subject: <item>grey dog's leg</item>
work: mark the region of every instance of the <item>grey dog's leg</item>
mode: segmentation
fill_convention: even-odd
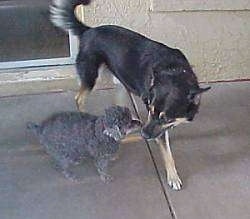
[[[110,159],[106,158],[100,157],[102,158],[97,158],[95,163],[97,168],[98,174],[99,172],[100,177],[103,182],[108,183],[112,181],[113,179],[113,177],[107,173],[108,166],[109,160]]]
[[[62,160],[56,161],[56,169],[61,172],[62,172],[62,173],[66,179],[68,179],[74,182],[78,182],[79,181],[75,175],[69,170],[69,162],[63,159]]]
[[[79,180],[73,172],[67,169],[63,169],[62,172],[66,179],[68,179],[72,181],[73,182],[79,182]]]
[[[160,138],[160,137],[156,139],[157,143],[159,144],[162,155],[164,160],[166,172],[167,172],[167,180],[170,187],[174,190],[180,190],[182,186],[182,182],[178,175],[175,165],[170,146],[168,131],[166,131],[165,134],[165,139]]]
[[[118,160],[120,156],[119,153],[119,152],[115,153],[110,159],[110,161],[114,161]]]

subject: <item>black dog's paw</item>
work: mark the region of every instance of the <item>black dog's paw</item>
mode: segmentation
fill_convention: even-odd
[[[182,189],[182,182],[180,178],[177,173],[171,173],[167,174],[167,180],[168,184],[170,187],[172,189],[176,191],[178,191]]]

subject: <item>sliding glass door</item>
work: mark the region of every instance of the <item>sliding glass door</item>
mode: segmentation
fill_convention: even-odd
[[[65,33],[52,25],[49,19],[49,8],[50,0],[0,0],[0,69],[7,68],[38,66],[65,64],[69,64],[74,62],[76,54],[77,40],[72,36]]]

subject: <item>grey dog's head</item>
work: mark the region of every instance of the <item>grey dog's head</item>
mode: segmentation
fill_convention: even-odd
[[[127,107],[123,107],[115,105],[105,109],[105,114],[104,118],[105,129],[104,134],[106,134],[115,139],[115,140],[119,140],[123,138],[132,131],[141,127],[141,123],[139,120],[133,119],[130,111]]]
[[[142,129],[142,136],[147,139],[155,138],[159,136],[165,132],[168,128],[177,126],[182,123],[189,122],[193,120],[195,115],[198,111],[200,104],[201,94],[206,91],[210,89],[210,87],[204,88],[200,88],[198,84],[197,79],[190,66],[184,67],[174,67],[167,69],[161,69],[155,72],[151,76],[149,93],[147,98],[148,114],[148,119],[146,123]]]

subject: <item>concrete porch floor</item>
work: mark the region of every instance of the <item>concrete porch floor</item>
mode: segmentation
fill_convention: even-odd
[[[37,95],[27,95],[12,97],[0,98],[0,211],[1,219],[16,219],[63,218],[106,219],[114,218],[125,219],[145,219],[160,218],[198,219],[202,218],[217,219],[233,219],[237,218],[246,219],[250,216],[250,173],[249,169],[250,165],[250,82],[241,83],[228,83],[212,84],[212,90],[203,96],[200,113],[192,124],[180,126],[170,133],[173,152],[179,173],[184,183],[184,189],[178,192],[171,191],[166,184],[165,175],[159,149],[153,142],[148,142],[152,153],[151,155],[144,140],[140,139],[122,144],[120,159],[112,164],[111,171],[116,181],[106,185],[101,182],[91,162],[87,162],[75,168],[75,172],[84,180],[80,183],[72,183],[63,178],[61,174],[54,170],[49,158],[32,137],[24,128],[27,121],[39,122],[54,112],[69,110],[75,110],[74,98],[74,92],[62,92]],[[132,107],[124,91],[120,88],[115,89],[97,90],[92,93],[88,100],[86,110],[96,114],[102,113],[105,107],[115,103]],[[143,106],[138,102],[140,116],[145,117],[145,112]]]

